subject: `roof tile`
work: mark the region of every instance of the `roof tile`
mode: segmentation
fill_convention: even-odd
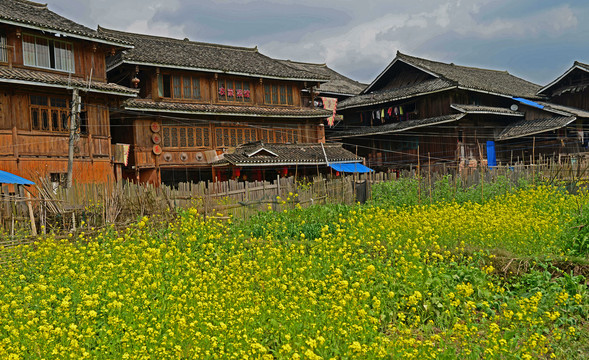
[[[393,123],[376,126],[364,126],[351,130],[339,131],[333,132],[330,136],[330,138],[337,139],[361,136],[375,135],[400,132],[416,128],[442,124],[445,123],[458,121],[467,114],[450,114],[452,115],[447,115],[430,118],[404,121]]]
[[[32,85],[48,85],[57,87],[68,88],[72,87],[85,88],[92,92],[105,92],[131,96],[136,96],[138,90],[125,87],[117,84],[94,81],[88,84],[88,81],[75,77],[71,77],[67,75],[63,75],[42,71],[32,70],[20,68],[16,68],[0,67],[0,82],[21,82]]]
[[[558,129],[566,126],[576,120],[576,117],[572,116],[568,117],[564,116],[556,116],[547,118],[531,120],[522,120],[507,126],[496,138],[497,141],[506,140],[528,136]]]
[[[37,27],[67,34],[95,39],[97,41],[106,41],[123,45],[129,44],[98,32],[59,15],[49,10],[47,5],[25,0],[0,0],[0,23],[9,21],[21,24],[24,27]]]
[[[299,62],[288,60],[279,60],[287,65],[296,69],[302,70],[320,75],[330,79],[328,82],[321,84],[318,90],[321,93],[331,93],[335,94],[348,95],[350,96],[360,94],[367,85],[351,79],[337,72],[330,68],[325,64],[319,64]]]
[[[364,159],[359,157],[353,153],[343,148],[341,143],[333,143],[325,144],[315,143],[293,144],[267,144],[260,142],[245,144],[235,149],[233,153],[224,155],[224,159],[217,162],[215,165],[219,166],[232,164],[238,166],[272,166],[277,164],[286,165],[327,165],[326,160],[326,155],[329,163],[344,162],[360,162]],[[257,152],[257,154],[250,156],[252,154]]]
[[[125,108],[131,110],[140,110],[156,112],[171,112],[200,114],[223,115],[256,116],[310,118],[325,118],[330,116],[332,112],[327,110],[312,108],[288,107],[264,106],[229,105],[187,103],[181,103],[136,99],[129,99],[124,104]]]
[[[198,70],[203,71],[221,72],[251,76],[292,80],[313,81],[324,81],[329,79],[328,77],[293,68],[262,54],[255,48],[238,47],[176,39],[164,37],[123,32],[99,27],[98,31],[102,34],[114,37],[133,44],[135,48],[123,52],[108,60],[108,68],[114,67],[121,62],[133,64],[149,64]]]
[[[444,79],[434,79],[420,83],[398,88],[359,95],[341,101],[338,105],[338,110],[342,110],[351,108],[376,105],[408,98],[424,94],[456,88],[456,84]]]

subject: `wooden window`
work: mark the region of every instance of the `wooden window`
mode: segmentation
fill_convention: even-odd
[[[195,145],[194,129],[190,128],[187,128],[187,146],[190,147],[194,147]]]
[[[182,98],[182,82],[180,77],[178,76],[174,76],[172,77],[173,81],[173,97],[176,98]]]
[[[171,139],[170,128],[168,127],[163,127],[163,146],[166,147],[171,147]]]
[[[287,89],[287,101],[288,105],[293,105],[293,93],[292,86],[288,86]]]
[[[237,136],[236,129],[231,129],[230,138],[231,145],[232,147],[236,147],[237,145]]]
[[[287,96],[286,85],[282,85],[281,84],[279,93],[280,99],[280,103],[282,104],[286,104],[287,102]]]
[[[32,95],[29,97],[30,103],[30,111],[31,127],[33,130],[37,130],[59,132],[65,132],[69,131],[69,110],[68,101],[66,98]]]
[[[225,146],[229,146],[230,144],[229,138],[230,139],[229,133],[229,129],[223,129],[223,143]]]
[[[203,146],[203,129],[199,128],[196,128],[195,131],[195,145],[198,146]]]
[[[184,98],[192,98],[192,90],[191,77],[187,76],[183,76],[182,81],[183,87],[182,94]]]
[[[275,132],[275,142],[278,143],[283,143],[283,132],[282,130],[278,130],[276,131]]]
[[[237,140],[236,140],[239,145],[240,143],[240,145],[244,143],[243,140],[243,129],[239,128],[241,129],[237,129]]]
[[[171,129],[171,147],[177,147],[179,146],[178,141],[178,129],[179,128],[175,127]]]
[[[223,79],[218,79],[218,95],[219,101],[239,102],[243,103],[247,103],[251,102],[251,97],[250,84],[251,83],[237,80]]]
[[[266,104],[279,105],[293,105],[293,90],[291,85],[273,84],[266,84],[264,87],[264,100]]]
[[[270,85],[265,85],[264,88],[264,100],[266,104],[270,104],[272,103],[271,98],[271,94],[272,94],[271,90]]]
[[[216,142],[216,146],[218,147],[222,147],[223,145],[223,132],[221,128],[217,128],[216,130],[215,128]]]
[[[200,99],[201,97],[200,82],[199,78],[196,77],[192,77],[192,98],[195,99]]]
[[[260,129],[259,132],[261,141],[268,143],[297,143],[299,136],[299,129],[290,129],[280,128],[278,129]]]
[[[186,147],[187,145],[187,129],[185,128],[179,128],[179,147]]]
[[[279,104],[278,99],[279,99],[278,94],[278,86],[276,85],[272,85],[272,104]]]
[[[200,81],[198,77],[188,76],[186,75],[182,76],[176,75],[160,74],[158,77],[158,94],[160,97],[177,99],[201,99]]]
[[[8,56],[7,39],[5,35],[0,33],[0,62],[8,62]]]
[[[219,127],[215,128],[214,132],[216,140],[216,147],[220,148],[225,147],[236,147],[246,143],[252,142],[257,140],[256,129],[240,126],[236,126],[232,127]]]
[[[75,72],[73,52],[73,47],[72,43],[62,41],[48,38],[26,34],[22,36],[23,46],[23,59],[24,65],[59,70],[74,73]]]
[[[78,129],[80,133],[84,134],[88,134],[88,112],[84,103],[82,103],[81,106],[81,110],[79,114],[78,123]]]
[[[204,128],[206,129],[203,129],[203,143],[205,147],[210,147],[210,133],[208,128]]]
[[[209,146],[209,127],[183,126],[171,126],[163,125],[163,147],[166,148],[207,147]]]

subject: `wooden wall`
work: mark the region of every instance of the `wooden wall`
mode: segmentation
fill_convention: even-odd
[[[106,82],[106,69],[105,60],[106,56],[112,49],[113,47],[94,42],[64,37],[51,37],[53,35],[29,29],[21,28],[21,34],[27,34],[49,38],[72,43],[74,51],[75,71],[72,75],[78,77],[86,79],[92,75],[93,81]],[[15,26],[4,25],[0,25],[0,31],[7,33],[7,46],[13,46],[12,53],[12,67],[24,67],[22,35],[18,38]],[[33,67],[26,67],[33,70],[37,70],[64,75],[69,75],[63,71],[48,69],[44,69]]]
[[[268,82],[273,84],[288,85],[293,87],[293,105],[269,105],[267,106],[286,107],[302,107],[301,92],[303,86],[303,82],[285,81],[278,81],[242,76],[227,76],[195,71],[171,71],[167,69],[158,69],[151,67],[145,67],[139,66],[139,82],[140,97],[147,98],[158,101],[164,101],[174,103],[216,104],[238,106],[268,105],[264,103],[264,84]],[[163,98],[159,96],[157,75],[158,71],[162,74],[183,75],[198,77],[200,81],[201,99],[181,99]],[[219,79],[223,79],[239,81],[246,81],[250,83],[251,102],[226,101],[220,101],[218,94],[218,83]],[[126,74],[125,79],[122,85],[132,87],[131,79],[135,76],[137,68],[134,66],[125,66],[120,69],[121,73]]]
[[[52,92],[47,88],[23,87],[8,87],[0,86],[0,169],[11,172],[24,177],[37,176],[47,176],[51,173],[63,173],[67,171],[67,164],[69,131],[59,132],[31,130],[30,109],[30,94],[65,97],[72,96],[64,90],[56,89]],[[80,171],[74,176],[79,182],[103,182],[112,175],[110,137],[109,114],[107,99],[105,96],[82,97],[87,111],[88,134],[80,134],[79,139],[75,145],[75,167]]]
[[[127,137],[128,143],[132,145],[130,166],[134,165],[139,168],[186,166],[208,166],[206,159],[197,160],[197,154],[209,150],[216,150],[219,155],[229,147],[216,143],[215,129],[229,127],[237,129],[241,127],[225,118],[226,126],[219,120],[208,122],[192,122],[192,126],[205,127],[209,129],[209,136],[210,146],[180,147],[165,147],[163,140],[161,144],[163,151],[162,155],[156,156],[153,152],[154,144],[152,138],[153,133],[150,126],[154,121],[162,126],[160,133],[163,137],[163,127],[172,126],[190,126],[191,122],[190,118],[176,123],[170,120],[162,121],[155,118],[142,118],[132,120],[132,139]],[[315,143],[326,140],[323,126],[319,126],[311,121],[307,121],[302,124],[296,125],[290,129],[298,133],[298,143]],[[261,131],[273,129],[272,121],[255,123],[253,128],[244,124],[241,129],[253,129],[256,133],[256,140],[262,139]],[[161,156],[165,153],[169,153],[173,158],[169,161],[163,161]],[[180,159],[182,154],[187,155],[187,160]],[[282,131],[283,127],[278,126],[277,131]]]
[[[566,93],[560,96],[556,96],[550,99],[551,102],[558,104],[577,108],[585,110],[589,110],[589,89],[587,89],[582,92],[573,94],[569,93]]]
[[[17,163],[14,158],[8,158],[0,157],[0,169],[4,170],[36,182],[41,177],[47,177],[52,173],[67,173],[67,159],[47,158],[40,162],[38,159],[21,157]],[[75,159],[73,170],[74,181],[80,183],[103,183],[112,181],[114,175],[112,165],[108,159],[99,160],[81,159]]]

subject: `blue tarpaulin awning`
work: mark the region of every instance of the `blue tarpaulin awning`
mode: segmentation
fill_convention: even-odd
[[[330,163],[329,166],[333,169],[337,171],[343,172],[354,173],[366,173],[375,171],[359,163]]]
[[[526,99],[518,97],[513,97],[513,99],[523,104],[541,109],[544,109],[544,106],[533,101]]]
[[[18,176],[11,173],[0,170],[0,184],[7,184],[28,185],[34,185],[35,183],[31,181]]]

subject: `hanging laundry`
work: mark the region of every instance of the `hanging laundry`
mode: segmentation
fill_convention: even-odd
[[[330,116],[327,120],[329,126],[334,126],[337,104],[337,98],[321,97],[323,104],[324,109],[333,111],[332,112],[332,116]]]
[[[399,111],[398,107],[394,107],[394,113],[395,115],[399,115]]]
[[[381,111],[381,123],[384,123],[385,121],[385,111],[383,108]]]
[[[402,106],[400,106],[399,109],[399,114],[402,115],[404,114]]]
[[[392,107],[389,107],[387,110],[387,114],[390,116],[388,117],[392,116],[392,111],[393,111]]]

